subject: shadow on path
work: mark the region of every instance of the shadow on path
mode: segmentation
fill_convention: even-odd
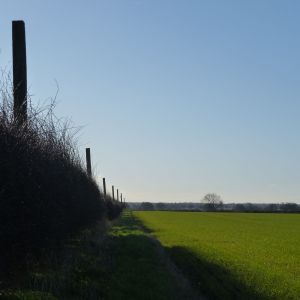
[[[270,300],[271,298],[265,295],[263,295],[248,287],[238,278],[232,274],[229,270],[218,265],[210,262],[200,256],[196,256],[193,252],[183,247],[176,246],[174,247],[166,248],[168,254],[182,272],[188,277],[195,288],[200,291],[210,299],[231,300],[235,299],[240,300]]]
[[[114,287],[108,291],[104,298],[108,300],[122,299],[139,300],[181,300],[185,299],[194,300],[199,300],[203,298],[196,297],[189,288],[178,283],[178,279],[169,269],[164,257],[158,249],[164,250],[162,246],[147,233],[142,223],[128,212],[123,215],[123,216],[113,228],[112,233],[112,237],[109,248],[114,261],[113,270],[109,275],[110,287]]]

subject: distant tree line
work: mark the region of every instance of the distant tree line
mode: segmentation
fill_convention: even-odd
[[[213,206],[209,204],[201,202],[198,203],[194,202],[176,202],[178,203],[170,202],[161,202],[157,203],[151,202],[139,202],[134,203],[127,203],[129,209],[136,210],[144,210],[148,211],[152,210],[165,211],[212,211],[237,212],[272,212],[274,213],[287,212],[291,213],[300,212],[300,205],[296,203],[232,203],[220,203]]]

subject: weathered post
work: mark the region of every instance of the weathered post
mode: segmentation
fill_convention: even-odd
[[[114,185],[112,185],[112,196],[113,200],[115,200],[114,193]]]
[[[87,172],[88,176],[91,176],[92,175],[91,168],[91,159],[90,148],[86,148],[86,162]]]
[[[27,121],[27,74],[26,51],[25,24],[24,21],[12,21],[12,32],[13,54],[13,85],[14,107],[14,118],[21,124]]]
[[[104,177],[103,179],[103,189],[104,199],[106,199],[106,182]]]
[[[119,201],[119,190],[117,188],[117,201]]]

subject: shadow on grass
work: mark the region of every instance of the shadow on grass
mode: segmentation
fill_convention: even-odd
[[[137,300],[163,300],[184,299],[177,297],[174,287],[175,284],[174,279],[159,259],[153,239],[145,234],[143,224],[129,212],[125,212],[122,217],[113,228],[111,241],[109,247],[114,263],[113,267],[107,278],[109,288],[103,298],[109,300],[120,300],[124,299]],[[103,284],[107,283],[103,280]]]
[[[174,247],[166,248],[171,258],[182,272],[188,277],[195,288],[200,291],[210,299],[220,299],[224,300],[226,299],[260,300],[270,300],[271,298],[256,291],[249,288],[228,270],[216,264],[209,262],[204,258],[197,256],[186,248],[185,247]]]
[[[101,241],[97,233],[88,235],[78,240],[70,251],[70,256],[61,268],[47,269],[45,274],[37,274],[33,276],[34,281],[30,284],[29,289],[30,296],[24,297],[24,292],[20,296],[15,293],[4,300],[27,300],[45,299],[46,294],[53,295],[53,299],[73,300],[78,299],[129,300],[174,300],[195,299],[186,294],[188,291],[182,289],[167,268],[157,251],[157,247],[152,238],[144,232],[152,232],[144,226],[141,221],[129,212],[125,212],[122,217],[115,225],[110,236]],[[271,299],[248,288],[237,278],[227,270],[200,257],[183,247],[164,248],[172,260],[186,276],[197,290],[206,295],[208,299],[235,299],[268,300]],[[43,298],[34,298],[32,293],[43,293]]]
[[[126,211],[124,212],[123,213],[122,218],[119,219],[117,225],[113,228],[115,233],[116,232],[119,233],[129,231],[127,232],[132,232],[136,230],[141,230],[144,232],[148,233],[152,233],[153,231],[144,225],[142,221],[139,218],[135,217],[131,211]]]
[[[108,277],[109,281],[109,289],[102,299],[111,300],[128,300],[126,299],[135,300],[166,300],[185,299],[176,295],[176,291],[174,279],[159,259],[152,240],[147,236],[128,235],[117,237],[114,243],[114,250],[113,255],[116,259],[115,264],[111,273]]]
[[[234,274],[227,269],[215,263],[210,262],[204,257],[201,254],[197,255],[185,247],[176,246],[174,247],[164,247],[164,248],[171,259],[182,273],[187,277],[194,288],[209,299],[226,300],[270,300],[274,298],[252,289],[247,286]],[[136,224],[148,233],[154,232],[145,226],[142,221],[134,216],[132,216],[130,221]]]

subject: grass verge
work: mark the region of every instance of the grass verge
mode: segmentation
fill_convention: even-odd
[[[145,231],[139,222],[131,213],[126,211],[108,233],[99,232],[104,226],[83,231],[76,239],[70,240],[61,252],[49,254],[47,258],[37,266],[33,266],[30,271],[23,275],[20,280],[9,288],[3,289],[0,296],[0,300],[75,300],[79,299],[96,300],[100,299],[109,300],[141,300],[160,300],[193,299],[186,290],[179,285],[177,280],[167,267],[162,257],[157,250],[158,245]]]

